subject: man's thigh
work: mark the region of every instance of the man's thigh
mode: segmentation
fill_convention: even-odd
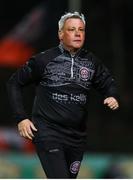
[[[68,151],[65,151],[65,155],[67,162],[68,169],[70,174],[70,178],[76,178],[79,172],[80,167],[83,157],[84,149],[79,147],[70,147],[66,149]]]
[[[36,150],[43,168],[48,179],[49,178],[70,178],[70,174],[68,168],[66,158],[65,156],[63,147],[59,144],[54,142],[50,142],[42,141],[41,142],[35,143]]]

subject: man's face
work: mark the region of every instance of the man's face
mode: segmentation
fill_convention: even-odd
[[[76,51],[82,47],[84,43],[85,37],[85,26],[82,20],[77,18],[69,18],[71,19],[67,19],[62,30],[59,33],[59,38],[60,40],[63,44],[66,49],[72,51]]]

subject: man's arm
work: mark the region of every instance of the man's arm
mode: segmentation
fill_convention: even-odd
[[[24,108],[23,101],[22,91],[25,86],[27,86],[32,83],[36,82],[39,77],[39,69],[37,72],[37,66],[36,62],[34,58],[31,58],[28,62],[16,71],[10,78],[7,83],[7,89],[9,101],[13,111],[13,115],[16,121],[19,122],[24,119],[27,119],[28,117],[26,113]]]
[[[30,121],[28,116],[25,111],[23,103],[23,100],[22,89],[26,86],[34,82],[36,82],[38,81],[40,77],[40,73],[38,67],[38,66],[34,58],[31,58],[28,62],[16,71],[10,78],[7,83],[7,88],[9,100],[13,111],[13,115],[18,124],[18,128],[20,135],[26,138],[31,139],[34,137],[32,130],[36,131],[37,130],[32,122],[33,121]]]
[[[104,96],[104,104],[108,106],[110,109],[114,110],[118,108],[119,106],[117,88],[115,80],[110,73],[106,66],[102,63],[98,61],[96,65],[96,69],[93,81],[93,87],[98,91]]]

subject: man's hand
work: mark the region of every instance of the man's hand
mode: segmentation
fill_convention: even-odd
[[[109,97],[104,100],[104,104],[108,106],[110,109],[115,110],[119,108],[119,105],[117,100],[113,97]]]
[[[22,121],[18,123],[18,128],[19,132],[22,137],[27,138],[31,140],[33,140],[31,139],[35,136],[34,135],[32,131],[37,131],[37,130],[33,123],[28,119],[26,119],[22,120]]]

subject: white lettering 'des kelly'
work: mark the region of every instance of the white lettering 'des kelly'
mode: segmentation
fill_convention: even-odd
[[[77,102],[85,104],[86,102],[86,95],[84,94],[73,94],[71,93],[70,95],[66,94],[52,93],[52,99],[58,102],[70,102],[68,103],[73,102]]]

